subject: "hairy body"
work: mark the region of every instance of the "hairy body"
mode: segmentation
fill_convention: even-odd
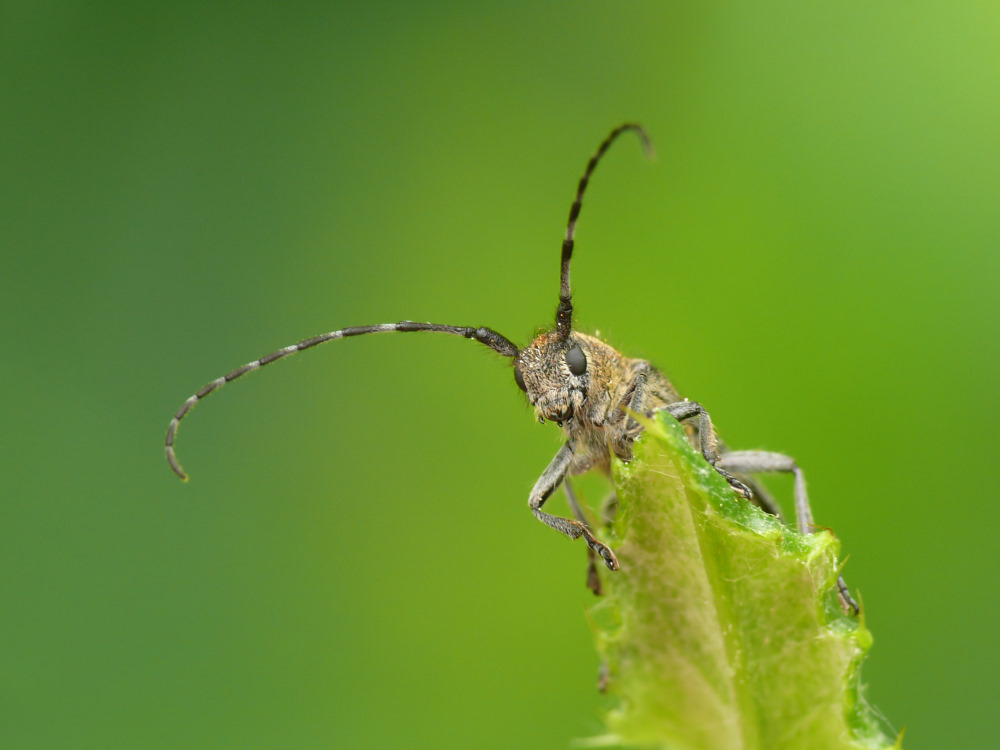
[[[588,584],[597,594],[600,589],[595,563],[599,557],[611,571],[620,567],[612,550],[594,535],[565,477],[598,468],[608,472],[612,454],[626,461],[632,457],[632,443],[642,428],[631,415],[665,411],[678,420],[687,421],[689,436],[709,464],[746,500],[753,500],[770,513],[778,514],[777,506],[746,477],[757,472],[794,473],[796,521],[801,534],[814,531],[803,473],[788,455],[759,451],[728,452],[717,442],[709,413],[697,403],[683,399],[661,373],[644,360],[627,358],[598,338],[574,331],[570,271],[577,220],[591,175],[607,149],[623,132],[635,132],[648,153],[651,147],[643,129],[631,122],[614,129],[593,154],[578,184],[562,245],[559,296],[554,328],[521,349],[493,329],[406,321],[337,329],[285,347],[235,369],[204,386],[187,399],[169,423],[165,441],[166,458],[174,472],[183,479],[188,479],[176,456],[174,444],[179,425],[195,405],[222,386],[278,360],[331,341],[377,333],[439,332],[474,340],[513,360],[515,381],[526,394],[540,422],[554,421],[562,428],[567,440],[537,481],[529,495],[529,507],[538,520],[573,539],[584,537],[588,546],[589,567]],[[541,506],[561,484],[576,518],[568,519],[546,513]],[[846,610],[859,611],[841,578],[837,588]]]

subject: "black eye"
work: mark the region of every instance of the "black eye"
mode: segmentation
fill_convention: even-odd
[[[566,352],[565,359],[567,365],[571,373],[576,376],[582,375],[587,370],[587,360],[580,346],[574,346]]]
[[[524,381],[523,376],[519,367],[515,365],[514,374],[515,380],[518,386],[522,391],[526,392],[526,386]]]

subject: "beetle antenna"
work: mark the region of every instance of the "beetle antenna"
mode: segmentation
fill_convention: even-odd
[[[573,251],[576,225],[582,204],[582,200],[592,174],[601,158],[618,136],[630,130],[637,134],[648,157],[652,158],[653,152],[651,143],[645,131],[640,125],[633,123],[626,123],[614,129],[600,145],[595,154],[590,158],[585,171],[578,184],[576,195],[570,210],[568,224],[562,246],[560,292],[556,316],[556,328],[558,339],[565,340],[571,332],[573,310],[570,285],[570,263]]]
[[[511,341],[489,328],[464,327],[405,321],[397,323],[344,328],[319,335],[280,349],[242,366],[207,384],[186,400],[170,422],[165,439],[166,456],[172,470],[185,482],[188,478],[177,459],[174,449],[174,442],[180,422],[197,403],[222,386],[246,374],[278,360],[329,341],[354,336],[374,333],[427,331],[453,334],[476,340],[504,356],[514,358],[518,357],[518,349]]]

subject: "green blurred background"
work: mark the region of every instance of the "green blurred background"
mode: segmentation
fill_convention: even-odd
[[[534,423],[504,362],[482,347],[448,336],[380,336],[335,343],[241,381],[199,407],[182,429],[178,451],[193,480],[182,485],[163,461],[162,438],[172,412],[201,384],[270,350],[334,327],[409,319],[494,327],[521,344],[553,319],[561,235],[575,183],[594,148],[612,126],[630,118],[647,125],[659,153],[650,164],[631,138],[617,144],[594,178],[579,228],[574,280],[579,326],[663,367],[685,393],[707,405],[730,446],[790,451],[807,470],[817,522],[834,528],[850,557],[845,576],[862,595],[876,643],[863,674],[889,732],[907,726],[907,748],[981,748],[995,743],[998,654],[995,532],[1000,306],[1000,16],[995,2],[782,2],[481,4],[5,3],[0,21],[0,278],[3,477],[0,541],[0,745],[6,748],[557,748],[601,730],[582,550],[532,520],[526,494],[560,443],[556,428]]]

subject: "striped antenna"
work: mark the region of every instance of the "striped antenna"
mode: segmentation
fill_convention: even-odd
[[[319,335],[285,347],[244,365],[207,384],[186,400],[170,422],[165,439],[166,456],[171,468],[182,480],[187,481],[188,477],[177,460],[174,449],[174,442],[180,422],[197,403],[226,384],[246,374],[278,360],[332,340],[373,333],[426,331],[447,333],[475,340],[487,346],[506,357],[515,358],[519,355],[517,347],[505,337],[489,328],[464,327],[405,321],[397,323],[344,328]]]
[[[601,158],[618,136],[627,131],[634,131],[640,140],[647,157],[652,158],[653,152],[651,142],[642,127],[633,123],[626,123],[614,129],[601,144],[589,161],[582,177],[579,182],[575,199],[571,207],[565,236],[562,244],[560,293],[556,316],[556,329],[559,340],[565,340],[571,332],[573,310],[570,285],[570,263],[573,251],[576,225],[582,204],[582,200],[590,178]]]

